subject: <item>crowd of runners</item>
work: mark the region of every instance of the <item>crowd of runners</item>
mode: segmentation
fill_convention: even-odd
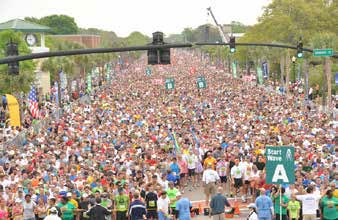
[[[185,195],[187,191],[199,191],[201,186],[205,195],[205,207],[209,205],[219,186],[225,196],[238,198],[244,203],[252,202],[249,209],[257,212],[259,219],[269,219],[275,215],[293,219],[313,219],[317,214],[324,219],[338,219],[338,169],[337,127],[336,120],[323,113],[311,110],[299,97],[287,96],[258,85],[254,82],[243,82],[204,62],[198,54],[185,51],[175,51],[171,65],[152,67],[152,74],[147,77],[145,60],[132,63],[122,72],[117,70],[110,83],[91,94],[91,104],[75,104],[59,120],[51,121],[41,132],[29,134],[26,146],[11,146],[5,149],[0,161],[0,220],[7,219],[27,220],[44,219],[52,215],[58,216],[65,220],[82,219],[167,219],[171,218],[190,219],[191,202]],[[284,146],[295,146],[295,184],[285,185],[281,188],[266,183],[265,156],[265,146]],[[273,209],[269,208],[270,218],[263,213],[261,200],[265,195],[272,201]],[[207,89],[197,89],[196,78],[201,75],[206,78]],[[175,78],[174,90],[166,90],[164,84],[165,78]],[[316,199],[311,203],[307,200],[309,196]],[[284,194],[281,202],[279,193]]]

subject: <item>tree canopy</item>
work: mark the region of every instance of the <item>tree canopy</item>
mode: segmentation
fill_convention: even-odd
[[[50,16],[43,17],[39,19],[34,17],[26,17],[25,20],[47,26],[51,28],[51,33],[59,35],[74,34],[78,33],[78,27],[73,17],[72,17],[65,15],[48,15]]]

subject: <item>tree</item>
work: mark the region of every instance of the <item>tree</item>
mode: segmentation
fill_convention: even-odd
[[[20,71],[19,75],[8,75],[8,65],[0,65],[0,94],[4,94],[8,93],[12,94],[15,92],[22,92],[27,93],[30,89],[31,83],[35,81],[35,75],[34,71],[35,67],[34,61],[30,60],[28,61],[24,61],[20,62]],[[24,41],[22,33],[18,32],[8,31],[2,31],[0,34],[0,59],[6,56],[5,52],[6,50],[6,45],[12,38],[12,41],[18,43],[19,54],[21,55],[30,54],[31,52]]]
[[[336,49],[338,45],[338,40],[336,36],[332,33],[317,33],[312,37],[311,41],[311,45],[315,48],[331,48]],[[330,57],[325,57],[324,60],[324,68],[323,66],[324,77],[322,78],[326,79],[322,82],[324,88],[327,88],[327,103],[329,104],[331,103],[332,85],[332,80],[330,79],[334,78],[333,73],[331,70],[332,68],[331,69],[332,62]],[[323,89],[323,103],[326,104],[326,91]],[[318,58],[316,59],[320,59],[322,58]]]
[[[26,17],[25,20],[43,25],[47,26],[51,28],[51,33],[54,34],[60,35],[65,34],[74,34],[78,33],[78,27],[73,17],[72,17],[65,15],[51,15],[49,16],[43,17],[39,19],[32,17]]]

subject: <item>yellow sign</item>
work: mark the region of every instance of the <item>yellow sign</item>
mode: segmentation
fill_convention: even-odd
[[[7,94],[6,95],[8,106],[10,118],[10,125],[13,126],[21,126],[20,120],[20,116],[19,105],[17,100],[14,96]]]

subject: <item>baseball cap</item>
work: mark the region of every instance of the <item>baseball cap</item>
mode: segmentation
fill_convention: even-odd
[[[87,193],[83,193],[82,196],[83,198],[87,198],[88,196],[88,194]]]
[[[58,212],[56,208],[54,207],[53,206],[50,210],[51,213],[57,213]]]
[[[177,192],[176,195],[176,197],[183,195],[179,192]]]
[[[248,208],[256,208],[256,205],[254,203],[250,203],[247,207]]]

